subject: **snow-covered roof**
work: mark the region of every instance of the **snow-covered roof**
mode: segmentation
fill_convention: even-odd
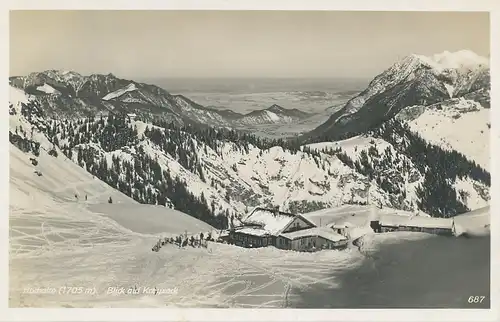
[[[219,235],[219,237],[224,237],[229,236],[229,232],[227,231],[222,231]]]
[[[297,217],[292,214],[276,211],[269,209],[259,208],[255,208],[251,213],[241,220],[243,224],[250,225],[258,225],[262,229],[274,235],[278,234]]]
[[[405,224],[408,220],[410,216],[404,216],[393,214],[382,214],[379,219],[379,223],[382,225],[393,226],[397,226]]]
[[[442,218],[428,217],[418,216],[414,216],[409,219],[407,226],[411,226],[415,227],[434,228],[447,228],[451,229],[452,228],[453,220],[452,218]]]
[[[338,241],[348,239],[340,234],[335,233],[332,229],[321,227],[315,227],[313,228],[305,229],[292,232],[288,233],[281,234],[281,236],[285,237],[292,240],[299,238],[311,236],[319,236],[331,241]]]
[[[347,228],[353,227],[354,225],[348,222],[344,222],[342,223],[334,223],[328,226],[334,229],[338,229]]]
[[[242,227],[244,228],[237,229],[236,232],[237,232],[249,235],[260,237],[267,235],[269,235],[268,231],[264,230],[265,229],[246,227]]]
[[[405,216],[390,214],[385,214],[380,216],[380,224],[390,226],[408,226],[412,227],[435,228],[447,228],[451,229],[453,221],[451,218],[440,218],[421,216]]]

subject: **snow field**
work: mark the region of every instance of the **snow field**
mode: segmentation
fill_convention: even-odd
[[[158,238],[170,233],[181,234],[187,231],[198,232],[210,230],[210,226],[184,214],[160,207],[138,204],[96,179],[75,164],[60,157],[54,158],[41,151],[38,167],[43,174],[40,178],[34,174],[28,155],[11,146],[10,265],[10,306],[67,307],[128,307],[195,306],[210,307],[221,306],[280,307],[288,305],[294,300],[293,289],[306,287],[315,283],[325,283],[333,287],[335,283],[323,279],[323,275],[331,271],[332,266],[342,269],[355,264],[356,260],[341,252],[306,254],[282,251],[273,248],[249,250],[233,246],[209,243],[209,248],[178,248],[172,245],[163,246],[159,253],[151,252],[151,248]],[[123,295],[106,294],[109,287],[134,287],[178,288],[176,294],[153,295],[149,294]],[[23,292],[25,288],[58,288],[63,286],[95,288],[97,294],[31,294]],[[111,195],[115,203],[107,205],[106,200]],[[84,202],[83,191],[88,194],[88,201]],[[74,193],[78,193],[79,199],[74,199]]]

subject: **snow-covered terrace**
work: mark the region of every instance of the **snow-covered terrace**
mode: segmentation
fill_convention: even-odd
[[[332,229],[321,227],[314,227],[316,228],[311,228],[292,232],[288,233],[281,234],[281,236],[285,237],[291,240],[297,239],[298,238],[318,236],[334,242],[347,239],[345,237],[339,234],[335,233]]]

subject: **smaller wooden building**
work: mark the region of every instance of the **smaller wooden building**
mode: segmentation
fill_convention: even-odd
[[[439,218],[423,216],[412,216],[392,215],[389,214],[381,216],[379,223],[381,232],[402,231],[408,231],[429,233],[433,234],[451,236],[453,235],[453,218]]]
[[[280,236],[286,239],[285,248],[298,251],[314,251],[324,249],[342,249],[347,247],[348,242],[347,238],[335,232],[333,229],[325,227],[317,227],[309,229],[286,233],[281,234]]]
[[[238,246],[250,248],[263,247],[267,246],[272,244],[272,236],[266,231],[264,229],[251,227],[239,227],[229,232],[229,239],[231,243]]]

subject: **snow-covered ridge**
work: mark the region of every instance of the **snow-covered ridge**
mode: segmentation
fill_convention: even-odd
[[[134,83],[131,83],[125,87],[110,93],[109,93],[102,98],[104,100],[110,100],[118,97],[128,92],[137,90],[137,88]]]

